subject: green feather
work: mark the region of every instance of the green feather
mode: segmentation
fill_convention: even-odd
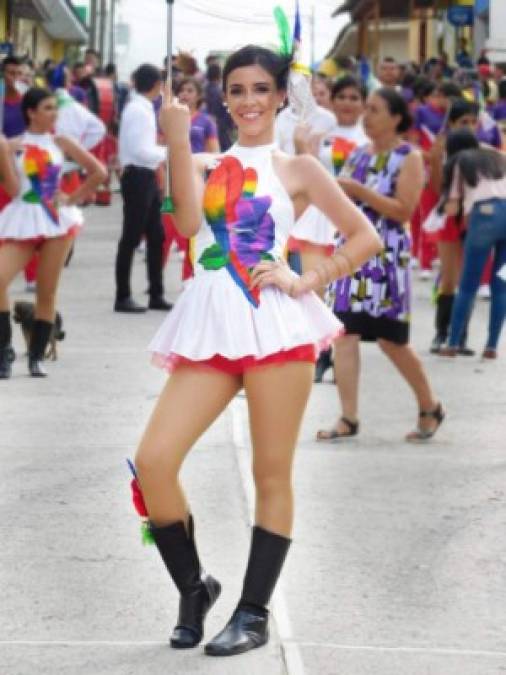
[[[166,196],[163,202],[161,209],[161,213],[164,214],[173,214],[175,211],[173,202],[171,197],[170,196]]]
[[[152,532],[148,521],[143,521],[141,525],[141,537],[143,545],[150,545],[154,544],[154,540]]]
[[[279,51],[280,55],[289,56],[292,54],[292,49],[293,45],[292,40],[292,34],[288,19],[283,9],[278,4],[273,11],[275,20],[278,28],[280,44]]]

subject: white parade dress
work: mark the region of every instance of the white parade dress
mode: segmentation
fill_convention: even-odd
[[[83,224],[82,212],[75,206],[55,207],[55,199],[57,195],[65,157],[55,142],[52,134],[35,134],[27,132],[22,137],[23,149],[15,158],[16,169],[21,182],[19,192],[0,214],[0,240],[33,241],[41,242],[45,239],[65,236],[75,233]]]
[[[294,211],[292,202],[274,169],[272,157],[275,145],[247,147],[236,145],[218,159],[208,178],[204,198],[204,220],[194,242],[194,278],[189,282],[149,346],[156,364],[170,371],[183,359],[195,362],[207,361],[217,356],[233,361],[251,358],[256,361],[302,347],[313,347],[315,356],[342,332],[342,325],[314,292],[294,299],[275,287],[267,287],[256,295],[249,290],[250,270],[263,259],[281,260],[294,222]]]

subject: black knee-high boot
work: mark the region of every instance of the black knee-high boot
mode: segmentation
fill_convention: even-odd
[[[284,563],[291,541],[290,539],[255,526],[253,529],[250,553],[240,601],[230,620],[225,627],[205,648],[206,654],[213,656],[229,656],[243,653],[266,644],[269,638],[268,623],[268,604]]]
[[[42,364],[53,326],[52,322],[36,319],[33,324],[28,355],[28,365],[31,377],[46,377],[47,373]]]
[[[11,344],[12,331],[10,319],[10,312],[0,312],[0,379],[8,379],[11,375],[11,365],[15,357],[15,354]]]
[[[431,344],[430,353],[438,353],[443,345],[445,344],[448,337],[449,328],[454,298],[454,294],[440,294],[437,298],[435,322],[436,334]]]
[[[180,593],[178,621],[170,640],[170,645],[175,648],[182,649],[196,647],[203,637],[203,622],[208,611],[218,597],[221,591],[221,585],[216,579],[204,573],[201,567],[194,539],[194,526],[193,519],[190,515],[188,533],[183,522],[178,522],[171,525],[159,528],[151,525],[151,530],[155,543],[168,571]]]

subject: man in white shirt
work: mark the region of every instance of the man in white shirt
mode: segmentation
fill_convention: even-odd
[[[130,281],[132,262],[135,250],[145,234],[147,243],[147,266],[149,282],[149,309],[170,310],[173,306],[163,298],[162,263],[162,245],[164,237],[160,211],[161,207],[160,196],[155,171],[165,159],[167,149],[157,144],[157,130],[153,101],[159,97],[162,83],[161,73],[154,65],[142,64],[133,75],[135,91],[123,112],[119,135],[119,159],[122,170],[121,191],[124,203],[123,231],[118,246],[116,262],[116,298],[114,309],[119,312],[134,313],[144,312],[146,308],[136,303],[131,296]]]

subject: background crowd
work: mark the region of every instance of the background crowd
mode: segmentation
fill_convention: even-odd
[[[424,186],[413,213],[409,217],[410,267],[419,268],[420,279],[433,279],[436,329],[431,351],[451,355],[445,348],[449,333],[455,296],[459,288],[467,220],[461,212],[434,225],[436,208],[440,200],[449,133],[463,128],[469,130],[479,142],[502,151],[506,126],[506,64],[490,64],[485,52],[474,63],[463,39],[453,65],[445,53],[424,63],[399,63],[391,57],[384,57],[374,70],[364,58],[342,57],[333,64],[331,77],[327,74],[328,60],[323,63],[323,72],[315,72],[312,77],[314,104],[305,120],[313,133],[305,145],[297,137],[298,112],[288,107],[277,116],[277,143],[287,152],[314,152],[337,176],[353,149],[369,141],[362,122],[368,95],[385,88],[397,91],[409,109],[412,121],[400,136],[422,152],[425,166]],[[124,111],[135,92],[135,82],[119,83],[115,64],[101,65],[100,53],[88,48],[80,61],[67,65],[48,60],[36,66],[31,60],[10,56],[5,59],[2,67],[5,83],[2,124],[6,138],[16,137],[25,130],[20,101],[28,88],[34,85],[67,92],[69,96],[106,124],[106,134],[89,150],[108,168],[108,180],[81,205],[93,202],[104,206],[110,203],[111,181],[122,169],[118,149],[118,137]],[[220,59],[210,54],[203,69],[189,52],[172,56],[173,90],[180,100],[188,105],[192,114],[191,143],[193,153],[226,151],[236,139],[234,127],[223,101]],[[172,307],[163,297],[161,271],[153,271],[154,259],[163,268],[167,261],[172,243],[176,244],[184,257],[183,278],[191,276],[190,244],[177,233],[169,216],[162,215],[162,233],[152,240],[159,253],[148,252],[150,283],[157,288],[150,301],[150,308],[167,310]],[[298,271],[313,264],[323,250],[331,251],[336,242],[324,223],[320,223],[320,234],[306,242],[302,217],[289,244],[289,261]],[[117,311],[140,312],[146,309],[130,299],[129,276],[135,237],[126,252],[123,237],[118,254],[117,271],[118,290],[115,307]],[[493,277],[499,265],[495,265],[492,245],[480,273],[479,295],[488,298],[498,282]],[[470,316],[470,308],[456,346],[458,354],[471,355],[475,352],[467,345],[467,326]],[[25,268],[28,289],[33,288],[37,272],[36,259]],[[332,361],[329,354],[319,362],[316,380],[320,380]],[[164,186],[164,168],[161,159],[157,168],[157,183],[161,193]],[[488,358],[496,358],[498,337],[482,354]],[[155,88],[152,103],[156,115],[161,105],[160,87]],[[498,309],[498,291],[495,300],[496,324],[503,309]],[[138,237],[146,236],[149,249],[149,229],[147,225]],[[165,77],[166,61],[159,69],[161,83]],[[0,194],[3,204],[9,200],[4,194]]]

